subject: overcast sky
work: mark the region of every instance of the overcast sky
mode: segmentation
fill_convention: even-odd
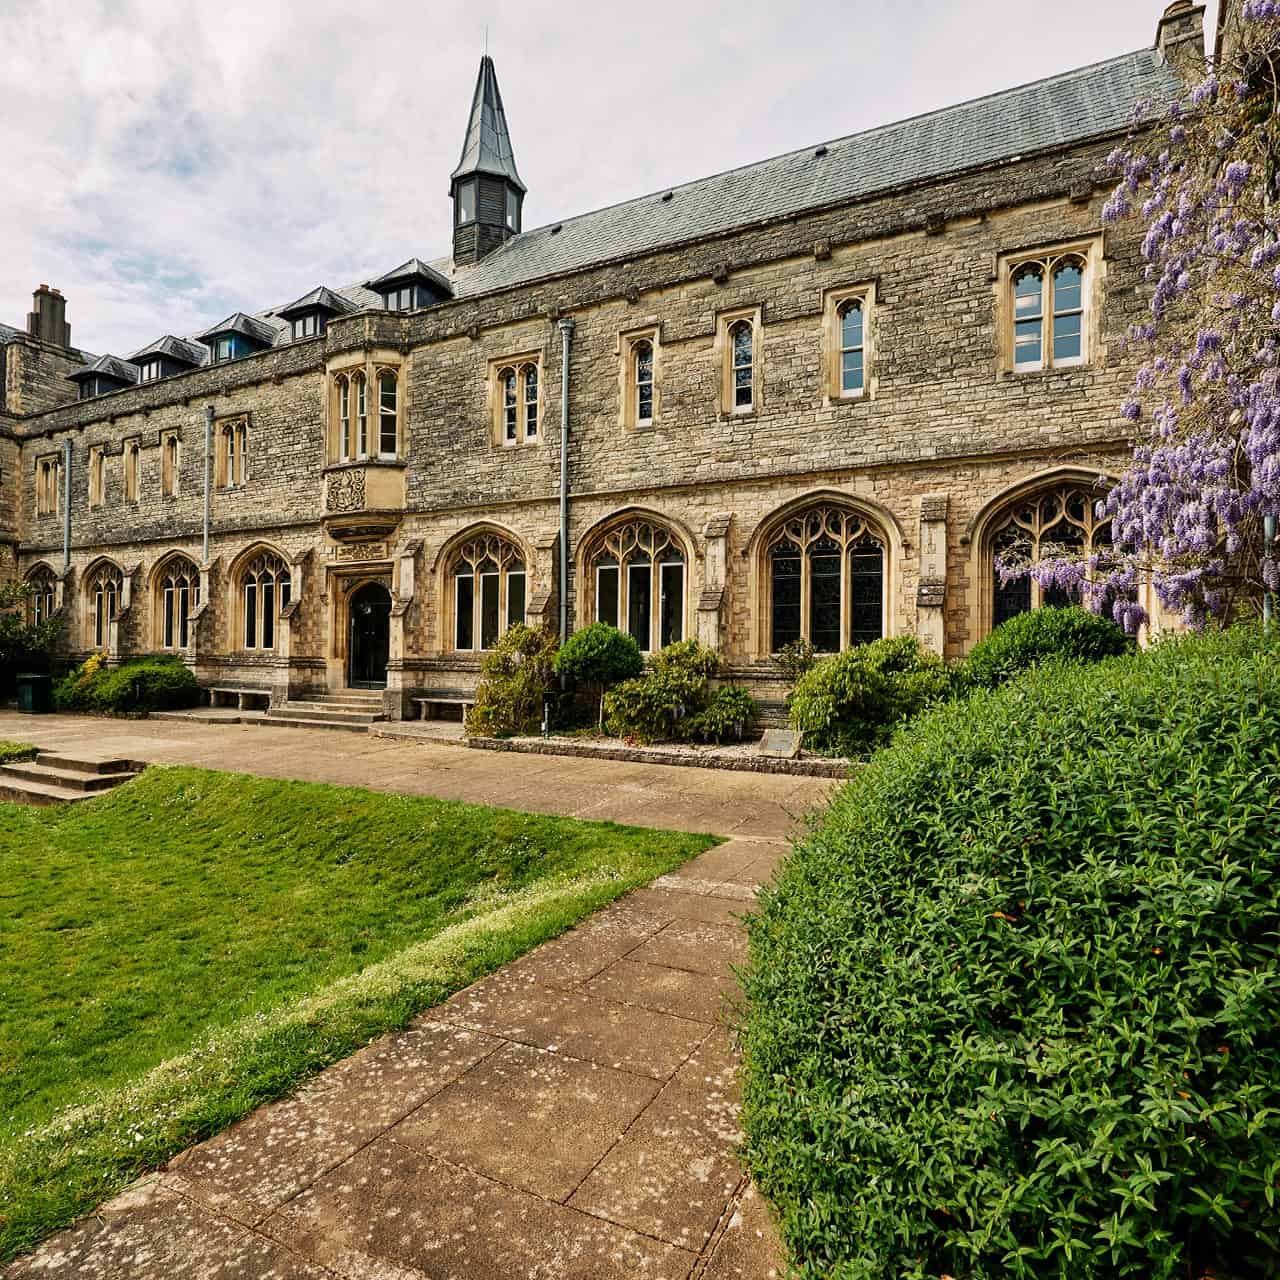
[[[1067,21],[1060,0],[735,0],[651,0],[646,6],[603,0],[387,0],[362,8],[344,0],[0,0],[0,127],[7,179],[0,203],[0,320],[23,326],[34,286],[45,281],[64,290],[77,346],[125,355],[162,334],[198,332],[231,312],[283,305],[321,282],[335,287],[366,279],[413,255],[431,259],[449,251],[449,174],[457,162],[486,26],[527,198],[524,224],[531,227],[792,149],[1008,87],[1152,44],[1163,0],[1072,0]]]

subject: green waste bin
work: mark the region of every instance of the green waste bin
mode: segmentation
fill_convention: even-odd
[[[52,677],[46,674],[19,674],[17,678],[17,686],[18,708],[21,712],[37,714],[49,713],[52,709]]]

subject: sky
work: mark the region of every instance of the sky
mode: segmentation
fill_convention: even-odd
[[[1066,24],[1060,0],[816,0],[797,6],[772,0],[652,0],[644,6],[607,0],[386,0],[362,7],[340,0],[0,0],[0,137],[10,182],[0,201],[0,321],[23,327],[33,288],[43,281],[64,291],[75,344],[94,353],[128,354],[165,333],[192,334],[227,316],[286,304],[315,286],[360,283],[412,257],[440,258],[450,246],[449,174],[458,160],[480,56],[486,45],[494,58],[517,161],[528,189],[523,221],[528,228],[781,153],[1152,45],[1163,0],[1073,0]]]

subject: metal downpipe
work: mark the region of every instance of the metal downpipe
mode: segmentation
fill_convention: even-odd
[[[71,437],[66,437],[63,444],[63,470],[62,483],[63,521],[63,569],[64,573],[70,569],[71,561],[71,475],[73,451]]]
[[[569,392],[569,376],[571,344],[576,322],[569,316],[558,321],[562,340],[561,421],[560,444],[559,526],[559,623],[560,639],[562,644],[568,639],[568,559],[569,549],[568,526],[568,498]]]
[[[212,439],[214,415],[214,407],[210,403],[205,410],[203,492],[202,565],[207,565],[209,561],[209,550],[211,511],[212,447]]]

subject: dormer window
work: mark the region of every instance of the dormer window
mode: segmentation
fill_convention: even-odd
[[[212,363],[223,363],[242,358],[267,349],[275,343],[278,330],[276,326],[260,319],[237,312],[215,327],[200,335],[200,341],[210,349]]]
[[[240,353],[237,338],[232,334],[216,339],[214,347],[214,362],[224,362],[237,358]]]
[[[325,318],[319,311],[306,314],[297,318],[292,321],[292,337],[295,341],[306,338],[321,336],[325,332],[326,324]]]
[[[140,381],[145,383],[158,380],[163,376],[161,359],[156,358],[143,361],[139,366],[140,376]]]

